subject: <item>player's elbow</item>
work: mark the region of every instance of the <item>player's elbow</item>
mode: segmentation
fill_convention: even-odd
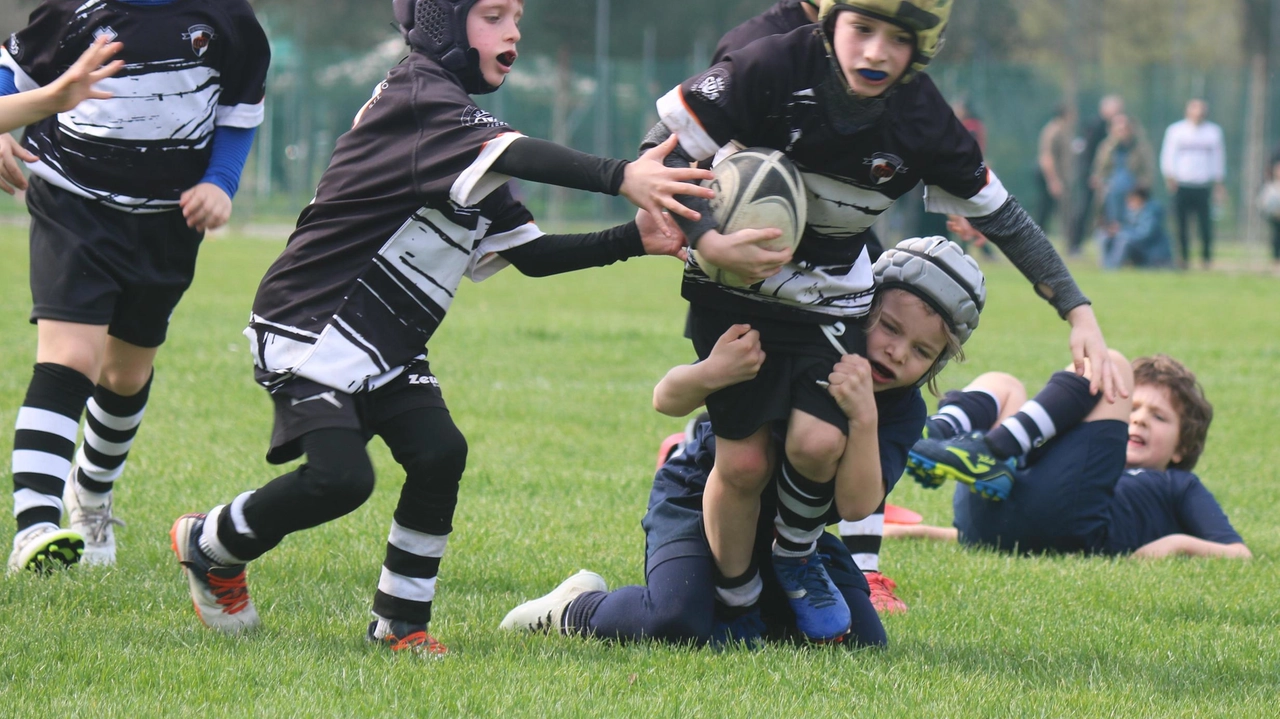
[[[656,411],[666,416],[679,417],[684,416],[687,412],[678,411],[682,408],[676,406],[677,403],[673,402],[671,398],[661,391],[661,387],[655,389],[653,397],[653,406]]]

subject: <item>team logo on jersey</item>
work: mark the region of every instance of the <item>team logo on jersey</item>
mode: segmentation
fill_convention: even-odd
[[[109,26],[100,26],[94,30],[92,34],[95,41],[99,38],[104,37],[110,42],[114,41],[118,38],[118,33],[114,29]]]
[[[907,170],[902,159],[892,154],[879,152],[864,160],[863,165],[870,165],[870,177],[878,185],[889,181],[899,173]]]
[[[730,82],[728,74],[724,69],[717,67],[706,72],[696,80],[692,86],[693,94],[711,103],[719,104],[726,98]]]
[[[22,51],[22,47],[19,43],[16,33],[11,34],[6,45],[9,53],[14,59],[20,59]]]
[[[476,106],[468,106],[463,112],[461,120],[464,126],[485,127],[497,127],[506,126],[506,123],[484,110]]]
[[[210,26],[202,24],[190,26],[187,32],[182,34],[182,38],[190,41],[192,50],[198,58],[204,55],[211,42],[216,36],[214,29]]]

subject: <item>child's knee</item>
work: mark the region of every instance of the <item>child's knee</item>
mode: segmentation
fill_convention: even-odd
[[[644,632],[647,636],[668,642],[677,643],[686,642],[694,644],[703,644],[711,639],[713,627],[712,617],[708,614],[686,611],[684,607],[670,604],[655,604],[645,622]]]
[[[424,474],[436,477],[456,477],[460,479],[465,469],[469,449],[466,439],[457,428],[450,425],[448,430],[434,433],[430,441],[413,444],[403,450],[397,458],[409,474]]]
[[[375,477],[372,465],[367,456],[362,453],[342,462],[308,463],[302,467],[302,475],[309,493],[321,499],[334,510],[336,516],[341,516],[361,506],[372,494],[375,483]]]
[[[727,485],[742,491],[761,491],[769,479],[770,461],[767,452],[753,448],[740,447],[730,452],[717,452],[715,467],[721,481]]]
[[[822,481],[830,478],[823,475],[833,472],[843,454],[847,441],[846,435],[834,426],[824,423],[816,423],[804,431],[788,435],[786,446],[787,457],[792,466],[808,478],[817,481]]]

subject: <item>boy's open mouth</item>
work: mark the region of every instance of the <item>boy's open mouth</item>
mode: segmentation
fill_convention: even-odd
[[[517,56],[516,52],[512,51],[510,52],[505,52],[497,56],[497,60],[502,67],[510,68],[514,63]]]
[[[860,69],[856,72],[864,78],[871,81],[876,82],[882,81],[888,77],[888,73],[883,71],[864,69]]]
[[[893,371],[881,364],[873,360],[868,360],[875,379],[878,379],[883,382],[890,382],[896,379],[896,375]]]
[[[1131,434],[1128,438],[1129,443],[1141,446],[1145,446],[1146,443],[1145,440],[1140,437]]]

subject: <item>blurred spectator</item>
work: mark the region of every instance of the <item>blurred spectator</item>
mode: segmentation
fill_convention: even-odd
[[[1099,103],[1098,113],[1084,128],[1084,134],[1072,145],[1079,155],[1075,164],[1078,169],[1076,190],[1078,194],[1073,200],[1070,216],[1067,221],[1068,253],[1078,254],[1088,230],[1094,207],[1094,189],[1090,182],[1092,169],[1098,149],[1108,133],[1111,119],[1124,111],[1124,103],[1122,98],[1115,94],[1104,96]]]
[[[1104,242],[1102,260],[1104,268],[1114,269],[1126,265],[1137,267],[1166,267],[1172,264],[1172,253],[1169,237],[1164,225],[1164,210],[1160,203],[1150,198],[1150,190],[1140,186],[1131,190],[1126,196],[1126,212],[1123,221],[1109,227]]]
[[[1262,188],[1258,200],[1259,209],[1267,219],[1271,229],[1271,248],[1273,265],[1280,268],[1280,156],[1273,155],[1267,181]]]
[[[962,97],[952,103],[953,112],[963,125],[974,137],[978,144],[985,156],[987,135],[984,123],[972,110],[966,98]]]
[[[984,236],[973,227],[966,218],[958,215],[947,215],[945,219],[945,231],[936,234],[949,237],[949,233],[955,233],[955,238],[964,245],[978,248],[985,259],[994,259],[998,257]],[[966,98],[960,97],[952,103],[953,112],[978,143],[980,149],[985,155],[987,135],[985,124],[972,110]],[[930,226],[936,226],[935,222]]]
[[[1200,228],[1202,243],[1202,261],[1205,268],[1211,264],[1212,241],[1211,190],[1217,203],[1224,202],[1225,149],[1222,130],[1218,125],[1206,119],[1208,110],[1207,103],[1200,99],[1193,99],[1187,102],[1185,118],[1169,126],[1164,135],[1160,157],[1160,169],[1173,199],[1181,256],[1181,265],[1185,267],[1189,263],[1190,243],[1188,223],[1189,216],[1194,215]]]
[[[1135,126],[1126,114],[1117,114],[1111,120],[1109,134],[1100,145],[1094,162],[1091,183],[1097,195],[1101,197],[1101,213],[1100,224],[1105,227],[1124,220],[1126,197],[1134,187],[1151,188],[1155,172],[1153,151],[1140,127]]]
[[[1037,157],[1037,188],[1039,192],[1035,220],[1048,234],[1050,218],[1056,209],[1061,217],[1069,217],[1069,190],[1073,176],[1071,145],[1075,121],[1074,109],[1067,103],[1058,106],[1053,117],[1043,128],[1039,137]]]

